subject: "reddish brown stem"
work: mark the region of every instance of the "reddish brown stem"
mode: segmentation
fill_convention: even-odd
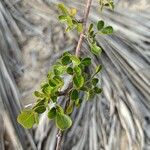
[[[80,35],[76,49],[75,54],[77,56],[81,55],[80,54],[81,47],[83,42],[85,31],[86,33],[86,26],[89,13],[92,1],[93,0],[87,0],[86,7],[84,14],[83,21],[83,29],[81,33],[80,34]]]
[[[62,138],[63,134],[61,130],[58,130],[57,137],[57,141],[56,150],[61,150],[61,146]]]

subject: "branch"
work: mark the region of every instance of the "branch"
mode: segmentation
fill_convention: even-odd
[[[70,89],[72,88],[73,84],[71,83],[70,82],[68,86],[64,91],[60,91],[58,94],[58,96],[63,96],[67,95]]]
[[[80,55],[80,51],[82,44],[84,36],[86,30],[86,26],[89,13],[92,1],[93,0],[85,0],[87,1],[85,10],[83,20],[83,29],[80,35],[77,46],[75,51],[75,55],[78,56]],[[61,146],[63,133],[61,130],[58,130],[57,137],[57,141],[56,150],[61,150]],[[58,94],[60,94],[61,95],[65,95],[68,91],[68,87],[66,90]],[[65,105],[65,111],[66,111],[69,101],[67,101]],[[70,85],[69,88],[70,90]]]
[[[93,0],[87,0],[86,8],[85,11],[83,21],[83,29],[80,35],[78,43],[76,48],[75,55],[78,56],[80,55],[80,51],[82,44],[84,36],[86,30],[86,26],[89,13],[92,1]]]

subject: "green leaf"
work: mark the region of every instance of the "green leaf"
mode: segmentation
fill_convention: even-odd
[[[92,79],[92,83],[95,87],[99,81],[99,79],[98,78],[94,78]]]
[[[89,33],[90,37],[93,37],[94,39],[94,31],[92,31]]]
[[[58,76],[63,74],[63,72],[64,74],[66,70],[66,66],[59,65],[55,65],[53,66],[54,68],[54,74]]]
[[[33,109],[34,111],[40,114],[46,111],[45,103],[45,99],[40,101],[33,107]]]
[[[34,109],[34,111],[40,114],[45,112],[46,110],[46,109],[45,105],[38,105],[40,106],[35,106]]]
[[[50,97],[53,102],[56,102],[57,100],[57,96],[53,95],[55,96],[52,96]]]
[[[96,68],[96,70],[95,74],[99,73],[102,69],[102,65],[98,65]]]
[[[55,80],[51,79],[49,80],[49,84],[51,87],[55,87],[56,85],[56,84]]]
[[[68,67],[67,69],[67,73],[71,75],[73,75],[73,71],[74,72],[72,67]]]
[[[75,102],[76,107],[79,108],[81,106],[82,100],[81,99],[77,99]]]
[[[45,101],[47,100],[44,99],[39,101],[38,101],[33,108],[33,110],[39,114],[40,114],[46,111]]]
[[[82,75],[86,81],[87,80],[89,79],[89,74],[88,74],[84,72],[83,71]]]
[[[70,16],[74,17],[76,15],[77,11],[77,9],[75,8],[71,8],[69,13],[70,15]]]
[[[57,94],[59,89],[60,89],[60,85],[58,85],[52,89],[51,92],[50,98],[56,94]]]
[[[59,20],[63,22],[67,21],[67,16],[65,15],[60,15],[58,18]]]
[[[69,105],[66,110],[66,114],[68,115],[72,113],[73,111],[74,103],[71,101]]]
[[[63,56],[70,56],[70,53],[69,52],[65,52],[64,51]]]
[[[105,3],[104,6],[107,7],[109,6],[109,3]]]
[[[53,74],[53,72],[48,72],[47,77],[48,79],[52,78]]]
[[[71,99],[71,100],[75,100],[78,99],[79,94],[77,90],[75,89],[73,89],[71,93],[71,97],[70,95]]]
[[[73,82],[77,88],[81,88],[84,84],[84,79],[82,75],[75,75],[73,78]]]
[[[97,26],[97,28],[100,32],[101,28],[102,30],[104,26],[104,21],[103,20],[99,20],[101,21],[98,21]]]
[[[57,105],[56,108],[57,113],[63,114],[64,112],[63,108],[59,105]]]
[[[102,92],[102,89],[97,87],[94,87],[94,91],[97,95],[98,94]]]
[[[80,76],[82,72],[80,67],[76,66],[74,67],[74,71],[78,77],[79,76]]]
[[[56,116],[56,108],[53,107],[53,109],[52,107],[48,113],[48,118],[50,119],[54,119]]]
[[[82,73],[84,73],[85,67],[81,62],[78,66],[82,71]],[[81,59],[81,61],[82,61],[82,60]]]
[[[38,106],[45,105],[46,100],[44,99],[40,100],[42,99],[38,99],[36,103],[33,107],[34,108]]]
[[[65,84],[64,83],[63,79],[59,76],[54,76],[53,79],[54,80],[57,87],[61,87]]]
[[[38,113],[34,113],[35,121],[36,125],[37,124],[39,123],[39,117]]]
[[[62,57],[61,61],[63,65],[67,65],[72,62],[71,61],[71,60],[69,56],[65,56],[63,57]]]
[[[41,85],[41,89],[46,88],[44,87],[49,87],[49,84],[47,82]]]
[[[102,50],[101,47],[97,46],[97,44],[96,43],[92,43],[91,45],[90,43],[90,48],[92,53],[96,55],[99,55],[100,54]]]
[[[113,28],[110,26],[108,26],[102,29],[104,30],[100,31],[104,34],[112,34],[113,32]]]
[[[71,55],[70,58],[72,61],[74,65],[79,65],[80,64],[80,60],[77,56],[73,55]]]
[[[87,58],[89,57],[85,58],[81,61],[81,65],[82,64],[85,66],[89,66],[91,63],[91,58]]]
[[[68,26],[65,31],[68,32],[70,32],[72,29],[73,28]]]
[[[83,91],[88,91],[89,89],[89,87],[85,86],[84,86],[79,89]]]
[[[90,34],[92,30],[93,32],[93,26],[95,26],[91,23],[89,27],[88,31]]]
[[[18,123],[19,123],[25,128],[32,128],[35,123],[35,114],[33,110],[29,109],[26,109],[22,111],[20,115],[19,113],[19,116],[17,118]]]
[[[73,27],[73,25],[72,18],[70,16],[66,16],[68,26],[71,28]]]
[[[56,123],[56,125],[59,129],[64,130],[65,130],[71,127],[72,123],[72,121],[70,117],[68,115],[57,113],[55,121]]]
[[[43,98],[44,96],[45,95],[37,91],[35,91],[34,94],[37,98],[38,97]]]
[[[95,93],[93,89],[89,90],[89,98],[92,99],[94,98],[95,94]]]
[[[63,14],[68,15],[69,14],[67,9],[63,3],[59,3],[61,4],[58,4],[58,8],[62,11]]]
[[[42,87],[42,92],[48,95],[52,94],[51,93],[51,88],[49,84],[44,84],[46,85]]]
[[[77,29],[78,33],[81,33],[83,29],[83,27],[82,23],[78,23],[77,25]]]
[[[115,5],[114,7],[114,2],[112,1],[113,2],[109,2],[109,5],[111,9],[114,9]]]

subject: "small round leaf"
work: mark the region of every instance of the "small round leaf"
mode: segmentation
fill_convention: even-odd
[[[63,57],[62,57],[61,61],[63,65],[67,65],[72,62],[71,61],[71,60],[69,56],[65,56]]]
[[[99,81],[99,79],[98,78],[94,78],[92,79],[92,83],[95,87]]]
[[[102,50],[101,47],[97,46],[97,44],[96,43],[92,43],[91,45],[90,43],[90,48],[92,53],[96,55],[99,55],[100,54]]]
[[[57,113],[63,114],[64,112],[63,108],[59,105],[57,105],[56,108]]]
[[[89,66],[91,63],[91,58],[87,58],[89,57],[85,58],[81,61],[81,65],[82,64],[85,66]]]
[[[72,113],[73,111],[74,104],[75,103],[71,102],[70,103],[66,110],[66,114],[68,115]]]
[[[74,73],[75,71],[76,75],[79,75],[77,76],[81,75],[82,72],[80,67],[76,66],[74,68]]]
[[[66,15],[60,15],[58,18],[59,20],[63,22],[66,21],[67,21],[67,19]]]
[[[101,21],[98,21],[97,26],[98,31],[99,30],[103,29],[104,25],[104,21],[103,20],[99,20]]]
[[[79,108],[81,106],[82,100],[81,99],[77,99],[75,102],[76,107]]]
[[[75,89],[73,89],[71,93],[71,100],[75,100],[78,99],[79,94],[77,90]]]
[[[110,26],[108,26],[106,27],[102,30],[103,35],[104,34],[112,34],[113,32],[113,28]]]
[[[50,119],[54,119],[56,116],[56,108],[53,107],[53,109],[52,107],[48,113],[48,118]]]
[[[73,55],[71,55],[70,58],[72,61],[74,65],[79,65],[80,64],[80,60],[77,56]]]
[[[82,23],[78,23],[77,25],[77,29],[78,33],[81,33],[83,29],[83,27]]]
[[[93,26],[95,26],[91,23],[88,29],[89,34],[91,31],[93,31]]]
[[[54,74],[58,76],[63,74],[63,72],[64,74],[66,70],[66,66],[60,65],[54,65]]]
[[[45,112],[46,110],[46,109],[45,105],[42,105],[34,107],[34,111],[40,114]]]
[[[63,14],[68,15],[69,14],[67,9],[63,3],[59,3],[61,4],[58,4],[58,8],[62,11]]]
[[[73,75],[73,71],[74,72],[72,67],[68,67],[67,69],[67,73],[71,75]]]
[[[75,75],[73,78],[73,82],[77,88],[81,88],[84,84],[84,79],[82,75]]]
[[[72,121],[70,117],[68,115],[57,113],[55,121],[56,123],[56,125],[59,129],[64,130],[65,130],[71,127],[72,123]]]
[[[77,12],[77,9],[75,8],[71,8],[70,10],[70,14],[73,18],[76,14]]]
[[[19,123],[25,128],[32,128],[32,127],[35,123],[35,115],[34,117],[35,114],[33,110],[30,109],[26,109],[21,112],[21,113],[17,118],[18,123]]]
[[[44,96],[45,95],[37,91],[35,91],[34,94],[37,98],[38,97],[43,98]]]
[[[102,92],[102,89],[97,87],[94,87],[94,91],[97,95],[98,94]]]

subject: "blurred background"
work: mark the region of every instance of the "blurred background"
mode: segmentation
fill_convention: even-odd
[[[109,36],[99,36],[96,41],[102,46],[103,50],[102,55],[98,57],[91,56],[87,42],[83,43],[82,51],[82,55],[90,56],[94,59],[93,66],[99,64],[103,64],[103,70],[100,76],[103,93],[87,104],[83,101],[80,110],[75,110],[72,115],[74,122],[73,126],[64,134],[62,148],[64,150],[150,150],[150,0],[115,0],[115,11],[105,10],[101,13],[96,0],[93,1],[89,20],[94,23],[99,19],[104,19],[110,25],[114,27],[114,34]],[[69,7],[76,7],[78,10],[78,17],[82,17],[85,4],[85,0],[65,0],[61,1],[55,0],[0,0],[0,150],[55,150],[57,130],[52,122],[47,119],[47,112],[40,117],[39,125],[29,130],[25,130],[17,123],[16,119],[21,109],[34,103],[33,91],[39,88],[40,83],[44,80],[49,69],[58,57],[65,51],[74,51],[79,36],[75,32],[64,33],[65,27],[59,23],[57,19],[58,16],[57,3],[62,2]]]

